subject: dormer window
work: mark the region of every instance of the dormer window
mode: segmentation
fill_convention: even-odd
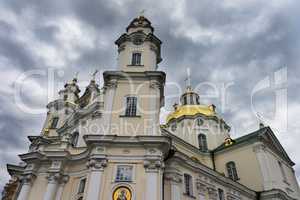
[[[132,61],[131,65],[141,65],[141,53],[138,53],[136,52],[132,54]]]

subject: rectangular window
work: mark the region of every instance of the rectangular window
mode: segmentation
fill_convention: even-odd
[[[132,65],[141,65],[141,53],[133,53],[132,56]]]
[[[136,116],[137,106],[137,98],[135,97],[127,97],[126,100],[126,105],[125,116]]]
[[[86,183],[86,178],[84,178],[80,180],[78,190],[78,194],[83,194],[84,192],[85,187]]]
[[[131,166],[121,165],[123,166],[117,166],[117,171],[115,181],[121,181],[128,182],[132,181],[132,171],[133,167]]]
[[[57,117],[53,117],[51,123],[50,127],[51,129],[55,129],[57,126],[59,118]]]
[[[191,175],[187,174],[184,174],[184,178],[185,190],[185,194],[189,196],[192,196],[193,191],[192,190],[193,186],[192,183],[192,179]]]
[[[225,200],[224,191],[223,190],[219,188],[218,191],[219,200]]]

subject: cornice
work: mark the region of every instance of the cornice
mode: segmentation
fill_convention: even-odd
[[[106,146],[110,145],[119,146],[125,147],[123,146],[137,146],[152,147],[156,147],[160,149],[165,153],[167,153],[171,146],[171,141],[169,137],[163,136],[133,136],[135,137],[129,136],[105,135],[84,135],[83,137],[88,147],[89,148],[93,146]]]
[[[260,192],[260,199],[263,200],[274,199],[291,200],[297,200],[289,196],[286,192],[279,189],[273,189],[271,190]]]

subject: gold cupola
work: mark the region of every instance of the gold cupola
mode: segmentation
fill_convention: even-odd
[[[189,116],[194,116],[199,115],[197,114],[213,117],[211,116],[216,116],[215,107],[214,105],[200,105],[200,98],[198,94],[192,90],[191,86],[188,86],[185,92],[181,95],[180,100],[180,105],[178,105],[174,106],[174,111],[170,113],[167,117],[166,122],[168,123],[173,120],[178,119],[182,117]]]

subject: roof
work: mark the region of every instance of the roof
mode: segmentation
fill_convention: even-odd
[[[214,148],[213,152],[219,152],[226,149],[231,150],[238,145],[250,144],[259,141],[263,142],[267,146],[280,156],[283,159],[293,166],[295,163],[291,160],[279,141],[270,127],[263,127],[263,128],[238,138],[234,139],[232,145],[225,145],[225,142],[215,149]]]
[[[202,105],[180,105],[182,106],[178,106],[176,110],[168,115],[167,118],[167,124],[170,120],[175,119],[177,119],[183,116],[193,116],[198,114],[202,114],[206,116],[216,116],[216,112],[210,107],[212,106]]]

